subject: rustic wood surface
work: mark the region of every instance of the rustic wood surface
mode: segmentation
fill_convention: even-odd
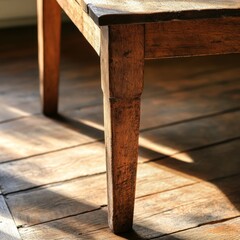
[[[129,231],[132,228],[135,196],[136,177],[138,154],[138,145],[140,122],[140,111],[141,97],[143,89],[144,71],[144,50],[142,46],[144,45],[144,26],[138,25],[120,25],[122,26],[105,27],[102,30],[101,41],[101,77],[104,100],[104,124],[106,151],[108,192],[108,202],[109,224],[110,228],[116,233]],[[128,44],[125,44],[127,40]]]
[[[145,73],[145,88],[142,99],[142,121],[141,125],[134,232],[121,236],[116,236],[108,229],[107,218],[107,203],[103,132],[103,119],[102,100],[99,65],[99,59],[79,34],[78,30],[70,25],[65,25],[63,31],[60,95],[60,115],[58,119],[50,120],[41,115],[38,91],[36,29],[28,28],[1,30],[0,49],[0,149],[0,184],[2,192],[0,205],[10,220],[4,225],[0,225],[0,239],[6,231],[12,240],[20,239],[16,231],[17,226],[23,240],[54,239],[60,240],[72,239],[179,239],[183,240],[202,239],[239,239],[240,197],[240,158],[240,108],[239,55],[235,55],[164,60],[146,62]],[[16,225],[12,221],[4,199],[7,203]]]
[[[217,223],[213,224],[215,225],[210,225],[200,226],[196,228],[189,230],[166,236],[154,238],[154,239],[161,240],[197,240],[205,239],[210,240],[215,240],[216,238],[221,240],[225,240],[230,238],[234,240],[238,240],[239,238],[239,226],[240,218],[238,217],[236,218],[231,219],[233,220],[227,220],[223,222]],[[95,231],[94,234],[87,235],[83,235],[82,238],[85,239],[98,239],[102,240],[106,239],[115,240],[119,240],[128,239],[137,240],[148,239],[142,237],[138,233],[134,232],[130,234],[126,234],[122,236],[117,236],[110,233],[108,229],[105,228],[98,231]]]
[[[209,18],[225,16],[240,16],[240,4],[238,0],[211,0],[213,1],[193,0],[190,1],[186,0],[161,0],[163,1],[155,0],[144,0],[146,1],[136,0],[119,1],[109,0],[75,0],[80,4],[79,8],[83,8],[94,20],[98,25],[106,25],[128,23],[132,23],[155,22],[163,20],[182,19],[186,19]]]
[[[190,228],[196,228],[200,225],[210,225],[223,219],[239,218],[239,211],[237,206],[239,206],[239,175],[236,177],[230,177],[226,179],[218,180],[209,183],[203,182],[170,191],[161,192],[156,194],[137,199],[136,202],[136,211],[134,228],[140,239],[150,239],[177,231],[181,231]],[[26,228],[19,229],[24,239],[28,239],[33,233],[37,239],[41,239],[45,236],[55,239],[64,239],[61,233],[66,232],[70,232],[69,239],[77,239],[79,233],[83,239],[115,239],[113,234],[108,231],[108,227],[106,222],[107,216],[106,210],[104,206],[99,209],[92,211],[65,218],[60,218],[56,221],[52,221]],[[227,196],[231,196],[231,201],[221,192],[224,188]],[[78,205],[84,205],[84,202],[80,201]],[[238,233],[236,228],[235,235]],[[233,202],[236,208],[232,206]],[[107,237],[105,234],[107,230]]]
[[[100,30],[99,28],[82,8],[80,8],[80,7],[76,1],[77,0],[57,0],[57,1],[62,8],[66,12],[68,16],[73,22],[88,41],[98,54],[100,54]]]
[[[20,240],[21,238],[16,226],[13,220],[12,216],[10,212],[3,196],[1,194],[0,197],[0,239],[9,240]]]
[[[240,235],[240,231],[239,227],[240,223],[240,218],[238,217],[232,219],[217,223],[213,225],[200,226],[200,227],[175,234],[165,237],[157,238],[155,239],[166,240],[183,239],[190,240],[194,239],[196,240],[205,239],[212,240],[216,239],[217,235],[217,239],[221,240],[230,239],[234,240],[238,240]],[[221,231],[221,234],[217,234],[220,233]]]
[[[39,64],[40,86],[41,97],[42,103],[43,113],[46,115],[56,115],[58,110],[59,69],[60,59],[60,46],[61,24],[61,8],[55,0],[37,0],[38,22],[38,34]]]
[[[240,52],[240,45],[239,41],[240,37],[240,17],[230,18],[203,19],[199,20],[179,21],[170,21],[151,24],[146,24],[145,29],[145,37],[146,41],[145,46],[145,58],[152,58],[173,57],[182,56],[205,55]]]

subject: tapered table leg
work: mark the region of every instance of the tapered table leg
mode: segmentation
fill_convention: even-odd
[[[109,224],[110,228],[116,233],[128,231],[132,228],[135,195],[136,175],[138,152],[139,123],[140,119],[140,99],[143,87],[144,51],[144,27],[141,25],[127,25],[123,26],[119,25],[115,26],[105,27],[101,28],[102,33],[101,40],[101,67],[102,87],[104,95],[104,115],[105,135],[107,166],[108,194]]]
[[[38,32],[39,54],[39,63],[40,85],[40,89],[42,104],[43,113],[46,115],[54,115],[57,113],[58,105],[58,96],[59,74],[60,50],[60,43],[61,21],[61,9],[56,0],[37,0],[38,20]]]

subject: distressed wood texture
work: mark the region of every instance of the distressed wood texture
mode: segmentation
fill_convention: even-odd
[[[156,199],[154,195],[159,193],[170,192],[170,195],[178,191],[182,188],[193,189],[193,192],[189,191],[189,203],[192,195],[192,200],[198,194],[197,187],[192,186],[200,182],[205,192],[206,182],[217,178],[232,179],[229,183],[229,189],[219,186],[219,196],[226,196],[231,199],[229,192],[233,189],[237,189],[240,177],[236,178],[230,176],[240,174],[238,166],[240,162],[238,156],[240,152],[240,139],[223,144],[219,144],[211,148],[204,148],[197,150],[192,153],[187,151],[182,154],[177,155],[156,161],[138,165],[138,172],[136,198],[137,201],[144,197],[143,204],[147,202],[148,196],[151,196],[152,202]],[[71,156],[65,156],[65,163],[58,167],[61,169],[54,175],[63,176],[62,172],[68,167],[69,175],[72,174],[72,179],[64,182],[63,177],[58,181],[63,181],[59,184],[50,184],[42,188],[37,188],[33,190],[23,191],[8,194],[7,202],[15,219],[17,226],[29,226],[46,222],[53,221],[57,219],[84,213],[88,211],[93,211],[107,204],[106,193],[106,178],[105,173],[100,175],[96,165],[93,173],[89,162],[94,162],[96,157],[101,158],[101,162],[98,160],[95,165],[100,164],[104,170],[104,153],[102,150],[97,157],[96,153],[87,161],[79,161],[83,169],[87,171],[90,176],[84,178],[80,177],[73,173],[76,166],[76,162],[73,166],[67,166],[69,160]],[[27,186],[34,181],[34,177],[29,176],[31,172],[38,171],[37,167],[31,169],[37,158],[32,158],[27,161],[23,162],[25,166],[14,168],[20,172],[27,165],[31,170],[26,177],[25,172],[16,176],[13,174],[7,178],[11,180],[11,185],[15,184],[15,192],[17,187],[24,184]],[[35,182],[53,183],[55,179],[46,178],[44,173],[41,177],[40,172],[38,178]],[[199,161],[191,164],[180,161],[185,159],[183,156],[191,155],[192,159]],[[48,167],[42,167],[42,172],[51,174]],[[155,201],[155,207],[164,207],[162,202]],[[170,205],[178,204],[172,199],[169,203],[165,202],[165,206]],[[161,213],[154,209],[147,214],[152,215]],[[201,198],[208,202],[208,196],[203,193]],[[6,181],[1,181],[5,189],[9,189]],[[4,169],[4,165],[0,171],[6,176]],[[135,216],[141,216],[140,212],[135,212]],[[49,165],[56,161],[56,159],[48,162]],[[227,217],[223,210],[222,217]],[[42,166],[37,161],[36,165],[40,167]],[[207,211],[212,212],[211,207]],[[186,223],[189,221],[186,215]],[[92,146],[93,147],[100,148],[100,146]],[[47,164],[45,158],[43,163]],[[232,185],[238,184],[235,188]],[[186,209],[183,214],[187,214]],[[80,156],[86,159],[86,156]],[[52,155],[48,155],[50,159]],[[83,176],[80,172],[79,176]],[[48,211],[40,211],[46,209]],[[221,167],[214,167],[217,165]],[[18,189],[22,190],[20,186]]]
[[[67,149],[61,151],[59,150],[48,154],[49,149],[44,150],[47,153],[32,157],[18,161],[6,163],[0,165],[0,173],[1,187],[4,194],[48,184],[51,182],[65,181],[74,178],[97,174],[105,172],[104,155],[103,157],[104,149],[102,142],[88,144],[86,150],[86,142],[81,146],[73,148],[70,144]],[[236,138],[239,136],[240,128],[238,122],[240,119],[240,111],[227,114],[221,114],[214,117],[193,121],[190,125],[188,121],[184,123],[152,130],[141,134],[140,139],[139,163],[146,162],[153,159],[162,159],[167,156],[188,161],[193,157],[181,153],[191,149],[195,149]],[[211,172],[211,177],[221,174],[220,168],[216,168],[216,173],[210,170],[211,168],[199,162],[196,168]],[[63,135],[59,136],[54,136],[51,125],[48,129],[49,135],[53,135],[54,138],[68,139],[75,138],[65,132],[61,129]],[[227,150],[222,156],[228,158],[226,152],[230,152],[237,157],[232,159],[231,164],[238,160],[239,150],[240,143],[235,149]],[[221,158],[214,155],[211,159],[211,166],[218,165]],[[30,149],[37,148],[26,140],[23,145],[30,145],[25,149],[25,153]],[[17,150],[22,145],[22,141],[16,141],[15,145],[11,145]],[[178,165],[178,162],[167,160],[173,167]],[[38,135],[47,134],[38,130]],[[182,141],[182,136],[190,136]],[[66,147],[57,142],[60,148]],[[235,173],[229,165],[225,172],[230,169]],[[28,136],[28,138],[38,138],[36,136]],[[194,131],[194,129],[201,129],[201,132]],[[4,145],[11,143],[0,142]],[[40,125],[33,121],[33,125]],[[210,133],[206,139],[206,132]],[[189,166],[184,164],[185,169]],[[235,146],[232,142],[230,146]],[[150,183],[150,179],[145,181]],[[15,138],[18,136],[14,136],[11,141]],[[38,129],[32,129],[37,132]],[[202,159],[197,156],[196,159]],[[11,124],[11,128],[15,127]],[[19,122],[14,123],[19,125]],[[220,147],[224,150],[223,146]],[[221,152],[220,150],[215,152]],[[48,123],[43,124],[48,125]]]
[[[0,239],[3,240],[21,240],[19,233],[11,215],[11,214],[5,201],[3,196],[1,194],[0,196]]]
[[[206,224],[213,224],[222,220],[239,217],[239,186],[240,174],[232,177],[224,178],[210,182],[201,182],[168,191],[151,194],[136,200],[136,210],[134,229],[136,234],[135,238],[128,236],[119,239],[152,239],[169,234],[182,231],[184,237],[184,229],[186,235],[190,235],[187,229],[191,229],[197,231],[198,226]],[[68,239],[74,240],[79,238],[79,233],[81,233],[81,239],[118,239],[118,237],[110,232],[107,228],[106,219],[107,215],[105,207],[99,208],[95,207],[95,211],[86,211],[84,214],[72,215],[66,218],[59,218],[54,221],[50,221],[24,228],[19,228],[22,238],[27,240],[33,237],[37,240],[45,239],[55,239],[59,240]],[[99,202],[104,202],[104,197],[99,188],[99,193],[93,193],[92,199],[90,194],[86,196],[89,201],[84,202],[82,199],[72,197],[74,195],[74,188],[66,189],[61,192],[61,190],[54,189],[48,189],[48,192],[57,199],[63,199],[67,200],[68,206],[72,206],[73,204],[79,208],[84,207],[85,209],[94,208],[92,201]],[[51,206],[46,205],[44,201],[40,208],[52,210]],[[224,231],[215,232],[215,240],[222,235]],[[199,236],[203,236],[206,239],[207,234],[199,232]],[[24,212],[21,212],[18,217],[24,216]],[[40,215],[44,215],[44,211],[40,211]],[[15,206],[17,206],[17,200],[15,199]],[[66,195],[73,198],[67,199]],[[237,235],[236,228],[233,232]],[[182,239],[196,239],[194,238],[183,238]],[[72,191],[71,195],[66,191]],[[49,199],[50,203],[54,200]],[[35,212],[35,206],[32,206]],[[43,190],[46,194],[47,190]],[[17,198],[17,196],[10,197]],[[178,238],[171,238],[177,240]]]
[[[57,1],[65,12],[66,12],[69,17],[81,32],[97,53],[99,56],[100,52],[100,30],[99,28],[88,15],[83,9],[82,5],[80,4],[75,0],[57,0]]]
[[[240,17],[231,18],[206,19],[183,21],[171,21],[148,24],[145,25],[145,37],[146,41],[145,46],[145,58],[155,58],[170,57],[183,56],[204,55],[228,53],[233,53],[240,52]]]
[[[210,18],[225,16],[239,16],[240,4],[238,0],[214,0],[208,1],[190,0],[160,0],[129,0],[125,1],[105,0],[75,0],[84,6],[84,8],[98,25],[105,25],[129,23],[133,23],[154,22],[177,19],[187,19]]]
[[[116,233],[124,232],[132,229],[133,219],[138,151],[138,143],[140,119],[140,102],[143,86],[144,58],[156,58],[199,55],[240,52],[240,45],[238,40],[240,35],[240,3],[236,0],[232,0],[228,2],[222,0],[209,3],[201,3],[195,0],[189,5],[189,1],[162,1],[128,1],[120,2],[109,0],[104,1],[92,0],[56,0],[69,16],[101,58],[101,68],[102,88],[104,96],[104,122],[107,168],[109,226]],[[148,137],[147,132],[141,140],[140,145],[149,144],[151,149],[144,150],[151,152],[152,156],[160,154],[164,158],[167,154],[188,161],[193,161],[190,156],[181,155],[181,150],[187,149],[189,145],[199,146],[198,139],[192,136],[182,139],[183,133],[173,128],[174,134],[182,141],[177,148],[170,148],[172,140],[167,135],[161,134],[161,148],[154,143],[159,139],[153,133],[153,137]],[[228,137],[238,138],[237,134],[240,127],[232,128],[233,133],[229,133]],[[64,125],[69,124],[69,120],[62,116],[58,121]],[[45,13],[40,14],[40,18],[47,19],[51,5],[49,5],[49,9]],[[193,124],[191,133],[195,133],[196,128],[202,129],[202,125]],[[98,141],[101,131],[96,131],[91,137]],[[90,135],[91,128],[85,128],[86,132],[81,132],[82,135]],[[216,135],[209,133],[209,138],[215,139]],[[232,112],[240,108],[237,104],[236,109],[231,109]],[[81,143],[90,140],[85,137]],[[51,48],[53,39],[50,43],[46,42]],[[56,83],[52,91],[56,91]],[[42,1],[43,11],[45,5]],[[43,151],[40,147],[39,152]]]
[[[239,240],[240,232],[240,217],[237,217],[232,219],[218,222],[215,223],[217,224],[209,224],[201,226],[197,228],[191,229],[181,232],[163,237],[157,238],[154,239],[157,240],[175,240],[179,239],[190,240],[199,240],[203,239],[208,240],[217,240],[215,239],[222,240],[230,239],[233,240]]]
[[[145,87],[142,102],[142,114],[136,200],[134,230],[122,236],[115,235],[107,227],[107,194],[105,170],[104,143],[96,140],[103,139],[102,96],[100,91],[99,60],[88,44],[85,45],[81,35],[73,25],[66,23],[63,28],[62,81],[61,109],[63,118],[53,120],[42,116],[38,107],[36,43],[34,27],[26,27],[19,29],[0,29],[0,120],[0,187],[5,198],[0,198],[1,220],[3,215],[7,217],[5,199],[23,240],[42,240],[49,239],[62,240],[97,239],[101,240],[134,239],[179,239],[184,240],[206,239],[239,240],[240,184],[240,111],[240,80],[239,55],[210,56],[206,57],[166,59],[145,62]],[[11,219],[0,226],[0,240],[10,240],[4,235],[12,225]]]
[[[61,11],[60,7],[55,0],[37,0],[38,18],[38,31],[39,53],[39,62],[40,84],[40,89],[42,101],[43,114],[47,115],[54,115],[57,113],[58,105],[58,94],[59,74],[60,52],[60,43],[61,21]]]
[[[132,226],[135,192],[136,173],[138,154],[138,144],[140,113],[140,98],[142,93],[143,87],[144,51],[144,28],[142,25],[124,26],[115,26],[102,28],[101,57],[101,70],[102,86],[104,97],[104,117],[107,167],[108,191],[109,224],[114,232],[121,232],[129,230]]]

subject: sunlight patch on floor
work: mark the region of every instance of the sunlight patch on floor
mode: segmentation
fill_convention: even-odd
[[[167,156],[171,156],[179,152],[179,151],[180,150],[176,149],[157,143],[155,143],[148,139],[144,138],[140,136],[139,141],[139,145],[145,148],[147,148],[151,150]],[[188,163],[192,163],[195,161],[186,153],[182,153],[177,155],[176,155],[173,157],[177,160],[179,160]]]

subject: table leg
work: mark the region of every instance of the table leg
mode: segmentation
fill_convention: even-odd
[[[41,96],[43,113],[46,115],[54,115],[57,113],[58,105],[58,96],[59,74],[60,52],[60,43],[61,21],[61,9],[56,0],[37,0],[38,20],[38,28],[39,62],[40,86],[40,90]]]
[[[105,136],[107,167],[109,224],[110,228],[116,233],[125,232],[132,228],[135,196],[136,174],[138,154],[138,145],[140,112],[140,99],[143,87],[144,57],[144,26],[140,25],[121,25],[119,26],[102,27],[101,46],[101,67],[102,87],[104,95],[104,114]]]

